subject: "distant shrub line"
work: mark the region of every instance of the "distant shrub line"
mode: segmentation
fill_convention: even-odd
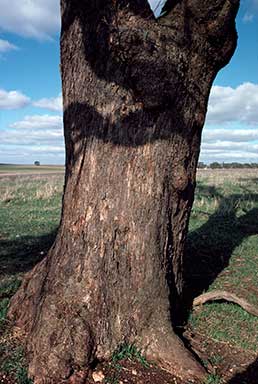
[[[201,169],[209,168],[210,169],[222,169],[241,168],[248,168],[252,169],[254,168],[258,168],[258,163],[240,163],[236,162],[226,163],[225,162],[221,163],[217,162],[213,162],[209,164],[205,164],[204,162],[199,162],[198,164],[198,168]]]

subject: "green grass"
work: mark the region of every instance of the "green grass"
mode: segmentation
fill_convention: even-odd
[[[134,344],[130,344],[124,343],[115,351],[114,352],[111,359],[113,364],[117,364],[119,361],[128,359],[126,360],[136,361],[146,368],[148,368],[149,364],[142,353],[140,349],[137,348]]]
[[[233,292],[258,307],[258,214],[258,179],[255,171],[247,175],[243,172],[218,173],[219,179],[215,178],[216,170],[207,177],[204,172],[199,175],[199,181],[190,223],[190,229],[187,252],[189,267],[189,284],[193,286],[199,285],[196,294],[217,289]],[[212,303],[205,305],[200,309],[193,312],[190,317],[190,325],[197,331],[206,336],[216,340],[226,342],[235,347],[251,351],[258,352],[258,319],[247,313],[241,308],[234,304],[226,303]]]
[[[45,178],[43,177],[38,178],[26,177],[11,179],[1,179],[0,194],[0,268],[8,274],[16,275],[17,273],[26,271],[41,258],[48,249],[54,237],[60,218],[60,207],[63,185],[63,180],[62,176],[57,176]]]
[[[29,270],[44,256],[54,240],[56,229],[60,220],[61,200],[63,185],[63,177],[61,176],[22,177],[14,178],[2,178],[0,185],[0,337],[0,371],[9,375],[13,378],[17,384],[28,384],[32,382],[27,378],[26,364],[21,351],[18,347],[6,341],[5,330],[7,324],[6,316],[10,299],[17,290],[20,284],[23,273]]]
[[[129,360],[133,362],[137,362],[145,368],[149,368],[151,366],[150,365],[144,356],[141,351],[136,345],[127,343],[123,343],[114,351],[111,358],[111,362],[110,367],[113,368],[113,372],[110,375],[106,376],[105,381],[106,384],[117,384],[121,381],[119,380],[122,367],[123,366],[119,363],[123,361],[128,360]]]
[[[231,291],[258,306],[258,223],[258,180],[255,170],[246,172],[241,170],[224,172],[214,170],[198,174],[198,184],[195,201],[191,217],[186,260],[186,276],[188,284],[195,295],[207,290],[221,289]],[[60,218],[63,175],[47,176],[42,175],[38,177],[4,177],[0,181],[0,335],[3,331],[8,305],[11,297],[19,287],[23,273],[31,269],[46,253],[54,239]],[[258,353],[258,319],[250,315],[234,304],[222,303],[211,303],[191,313],[189,322],[194,331],[213,339],[228,343],[234,347]],[[18,365],[17,375],[27,377],[23,359],[18,359],[19,353],[0,340],[0,364],[4,364],[1,356],[7,356],[5,368],[11,369],[12,361],[22,361]],[[145,360],[135,346],[124,345],[113,355],[113,364],[119,364],[119,358],[135,359],[145,365]],[[213,377],[209,384],[218,384],[217,378]],[[30,383],[25,379],[19,383]],[[0,166],[0,171],[4,169]]]
[[[22,348],[18,346],[14,347],[10,344],[7,343],[6,346],[0,345],[0,351],[2,356],[2,360],[0,357],[0,367],[1,373],[3,373],[14,379],[16,384],[30,384],[34,383],[28,378],[25,357],[24,359],[24,354]]]
[[[4,326],[8,308],[10,300],[10,299],[14,294],[16,292],[20,285],[21,281],[20,279],[16,277],[10,277],[12,278],[5,277],[7,278],[2,278],[0,281],[0,331]]]
[[[222,382],[220,376],[216,374],[210,374],[205,381],[204,384],[221,384]]]

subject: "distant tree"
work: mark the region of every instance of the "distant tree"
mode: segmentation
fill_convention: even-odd
[[[237,0],[203,0],[171,1],[162,18],[155,19],[147,0],[61,0],[62,22],[61,45],[61,65],[64,105],[64,127],[66,146],[66,171],[61,224],[55,243],[48,255],[26,278],[12,302],[9,314],[25,332],[29,361],[29,371],[36,383],[82,383],[84,375],[94,363],[108,358],[122,342],[135,343],[163,368],[182,377],[187,381],[202,380],[205,371],[185,347],[173,330],[170,319],[177,320],[177,313],[183,305],[184,271],[183,256],[190,212],[194,196],[196,170],[200,148],[201,133],[205,118],[210,90],[217,71],[228,63],[236,47],[235,19],[239,3]]]
[[[34,164],[36,166],[40,166],[40,162],[39,161],[35,161]]]
[[[212,169],[218,169],[222,168],[222,165],[218,162],[214,162],[210,163],[209,167]]]
[[[198,162],[197,168],[199,169],[203,169],[207,167],[207,165],[203,162]]]

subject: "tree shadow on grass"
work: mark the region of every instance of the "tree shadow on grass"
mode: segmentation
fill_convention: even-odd
[[[57,229],[51,232],[51,233],[37,237],[32,237],[28,236],[17,238],[14,240],[6,240],[0,239],[0,275],[13,275],[17,273],[21,273],[26,272],[32,269],[38,262],[42,260],[52,245],[55,239],[57,233]]]
[[[248,366],[246,370],[240,373],[237,373],[234,377],[229,380],[227,384],[257,384],[258,382],[258,357],[253,363]]]
[[[239,246],[246,237],[253,235],[258,234],[258,208],[253,208],[238,217],[237,213],[240,203],[246,200],[254,205],[258,200],[258,195],[247,190],[246,193],[239,194],[235,194],[225,197],[220,193],[218,189],[212,186],[207,186],[201,185],[198,187],[200,196],[212,199],[216,199],[220,203],[214,214],[202,213],[210,215],[208,220],[199,228],[189,233],[188,238],[185,255],[185,264],[184,275],[186,284],[183,296],[183,301],[185,304],[182,314],[178,317],[176,326],[186,322],[193,303],[193,299],[208,289],[216,278],[229,264],[230,259],[235,248]]]

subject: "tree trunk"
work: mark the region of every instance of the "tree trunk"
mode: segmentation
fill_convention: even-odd
[[[171,322],[181,304],[180,299],[183,288],[183,254],[190,212],[194,196],[196,166],[199,154],[201,133],[205,117],[210,88],[217,71],[229,61],[236,45],[235,18],[239,1],[220,0],[176,1],[165,17],[155,20],[146,0],[90,0],[86,1],[62,0],[61,60],[64,106],[64,124],[66,148],[66,172],[61,223],[56,241],[46,258],[27,275],[21,288],[12,302],[9,314],[26,333],[30,375],[39,383],[81,382],[84,372],[94,361],[108,359],[116,348],[123,342],[135,343],[145,351],[147,357],[158,362],[162,368],[189,380],[203,377],[204,371],[185,348],[173,331]]]

